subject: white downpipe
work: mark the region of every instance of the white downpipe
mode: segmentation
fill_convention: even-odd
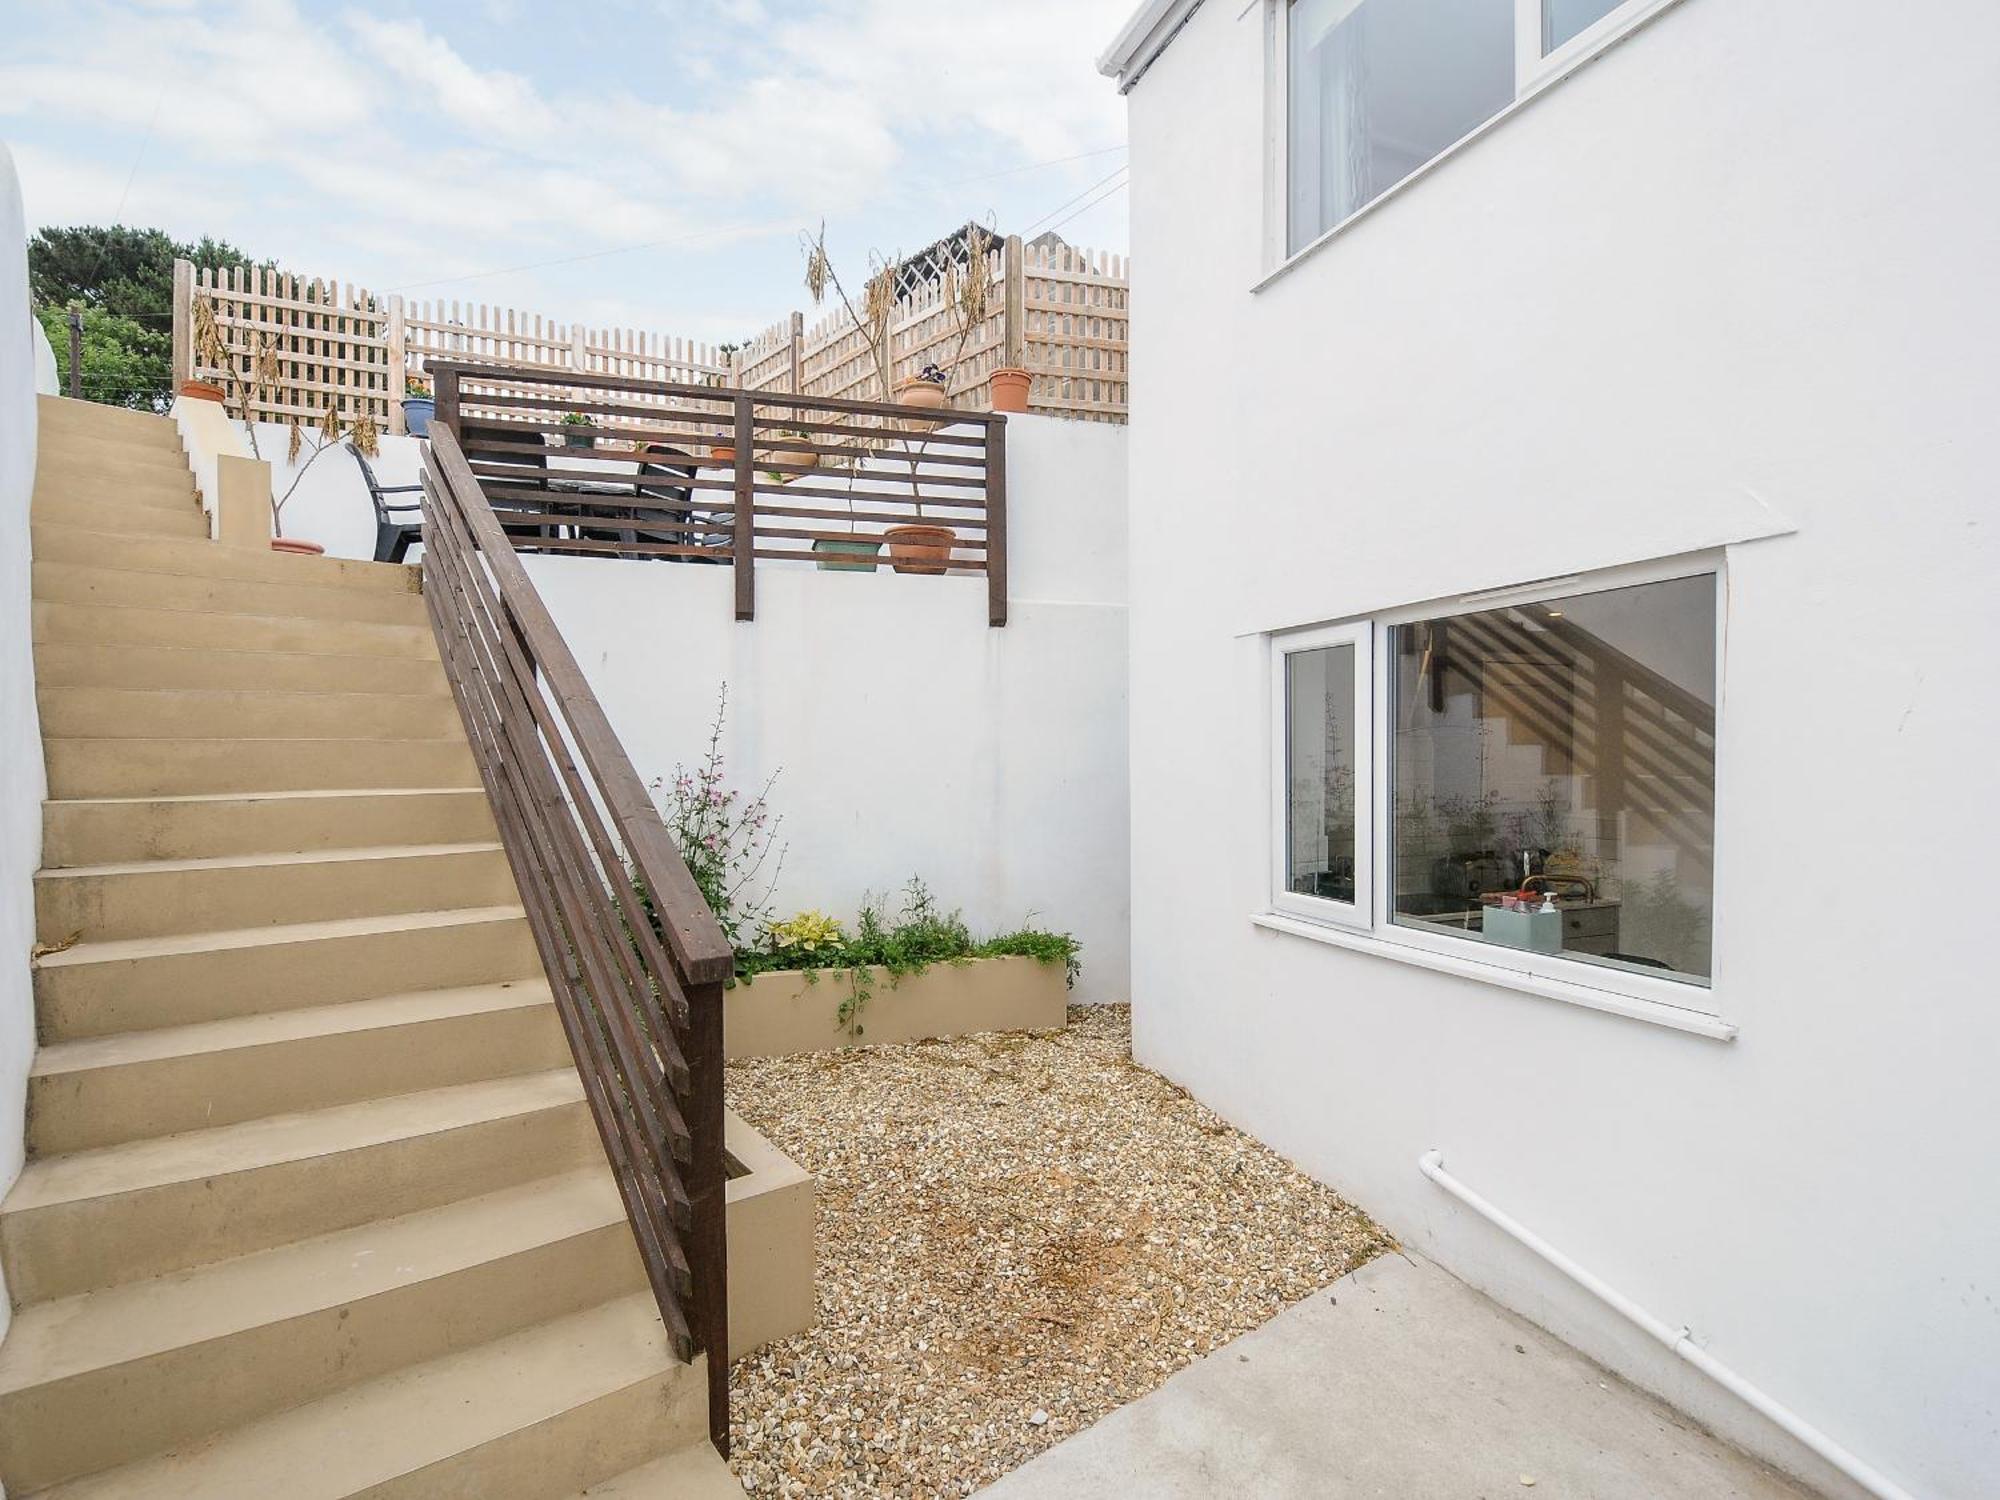
[[[1463,1184],[1444,1169],[1441,1151],[1432,1150],[1418,1158],[1418,1167],[1425,1176],[1746,1403],[1881,1500],[1916,1500],[1911,1494],[1756,1387],[1694,1343],[1688,1327],[1673,1328],[1662,1322]]]

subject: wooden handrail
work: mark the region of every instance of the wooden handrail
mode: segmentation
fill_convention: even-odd
[[[846,544],[871,541],[891,551],[878,565],[921,574],[986,574],[990,625],[1006,624],[1006,414],[824,397],[462,361],[432,363],[436,403],[433,427],[451,433],[471,483],[502,511],[502,534],[520,551],[726,563],[737,569],[732,596],[737,619],[754,619],[758,559],[813,562],[836,550],[844,568],[874,568],[879,560]],[[915,525],[931,528],[889,540],[888,532]],[[605,460],[630,460],[630,468],[608,469]]]
[[[449,427],[434,428],[423,472],[424,594],[446,669],[606,1156],[610,1162],[664,1327],[681,1359],[707,1352],[711,1442],[728,1453],[726,1208],[723,1159],[722,990],[734,956],[578,665],[542,602]]]

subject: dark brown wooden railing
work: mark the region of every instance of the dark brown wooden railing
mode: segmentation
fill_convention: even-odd
[[[706,1351],[712,1441],[726,1455],[728,1439],[722,987],[732,968],[731,950],[448,427],[435,431],[423,474],[424,593],[446,667],[596,1125],[615,1177],[665,1329],[681,1359]]]
[[[1007,612],[1005,415],[483,364],[432,363],[437,408],[432,427],[449,431],[516,550],[732,565],[736,618],[755,618],[756,563],[763,560],[928,574],[985,574],[991,625],[1005,625]],[[922,554],[890,533],[914,525],[948,528],[949,540]],[[880,557],[853,552],[872,543],[882,548]]]

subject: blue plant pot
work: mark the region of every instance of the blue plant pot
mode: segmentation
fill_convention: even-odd
[[[405,416],[406,430],[412,436],[425,437],[435,412],[435,398],[415,397],[405,397],[401,404]]]

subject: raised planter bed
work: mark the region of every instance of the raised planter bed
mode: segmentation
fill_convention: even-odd
[[[849,970],[772,971],[725,991],[725,1051],[728,1058],[771,1057],[860,1045],[881,1045],[994,1031],[1050,1029],[1064,1025],[1068,997],[1064,965],[1022,956],[937,963],[896,983],[885,968],[866,969],[869,996],[857,1015],[858,1034],[842,1025],[838,1011],[851,992]]]
[[[726,1217],[730,1359],[736,1359],[768,1343],[806,1331],[815,1321],[814,1179],[732,1111],[725,1113],[724,1145],[727,1160]]]

